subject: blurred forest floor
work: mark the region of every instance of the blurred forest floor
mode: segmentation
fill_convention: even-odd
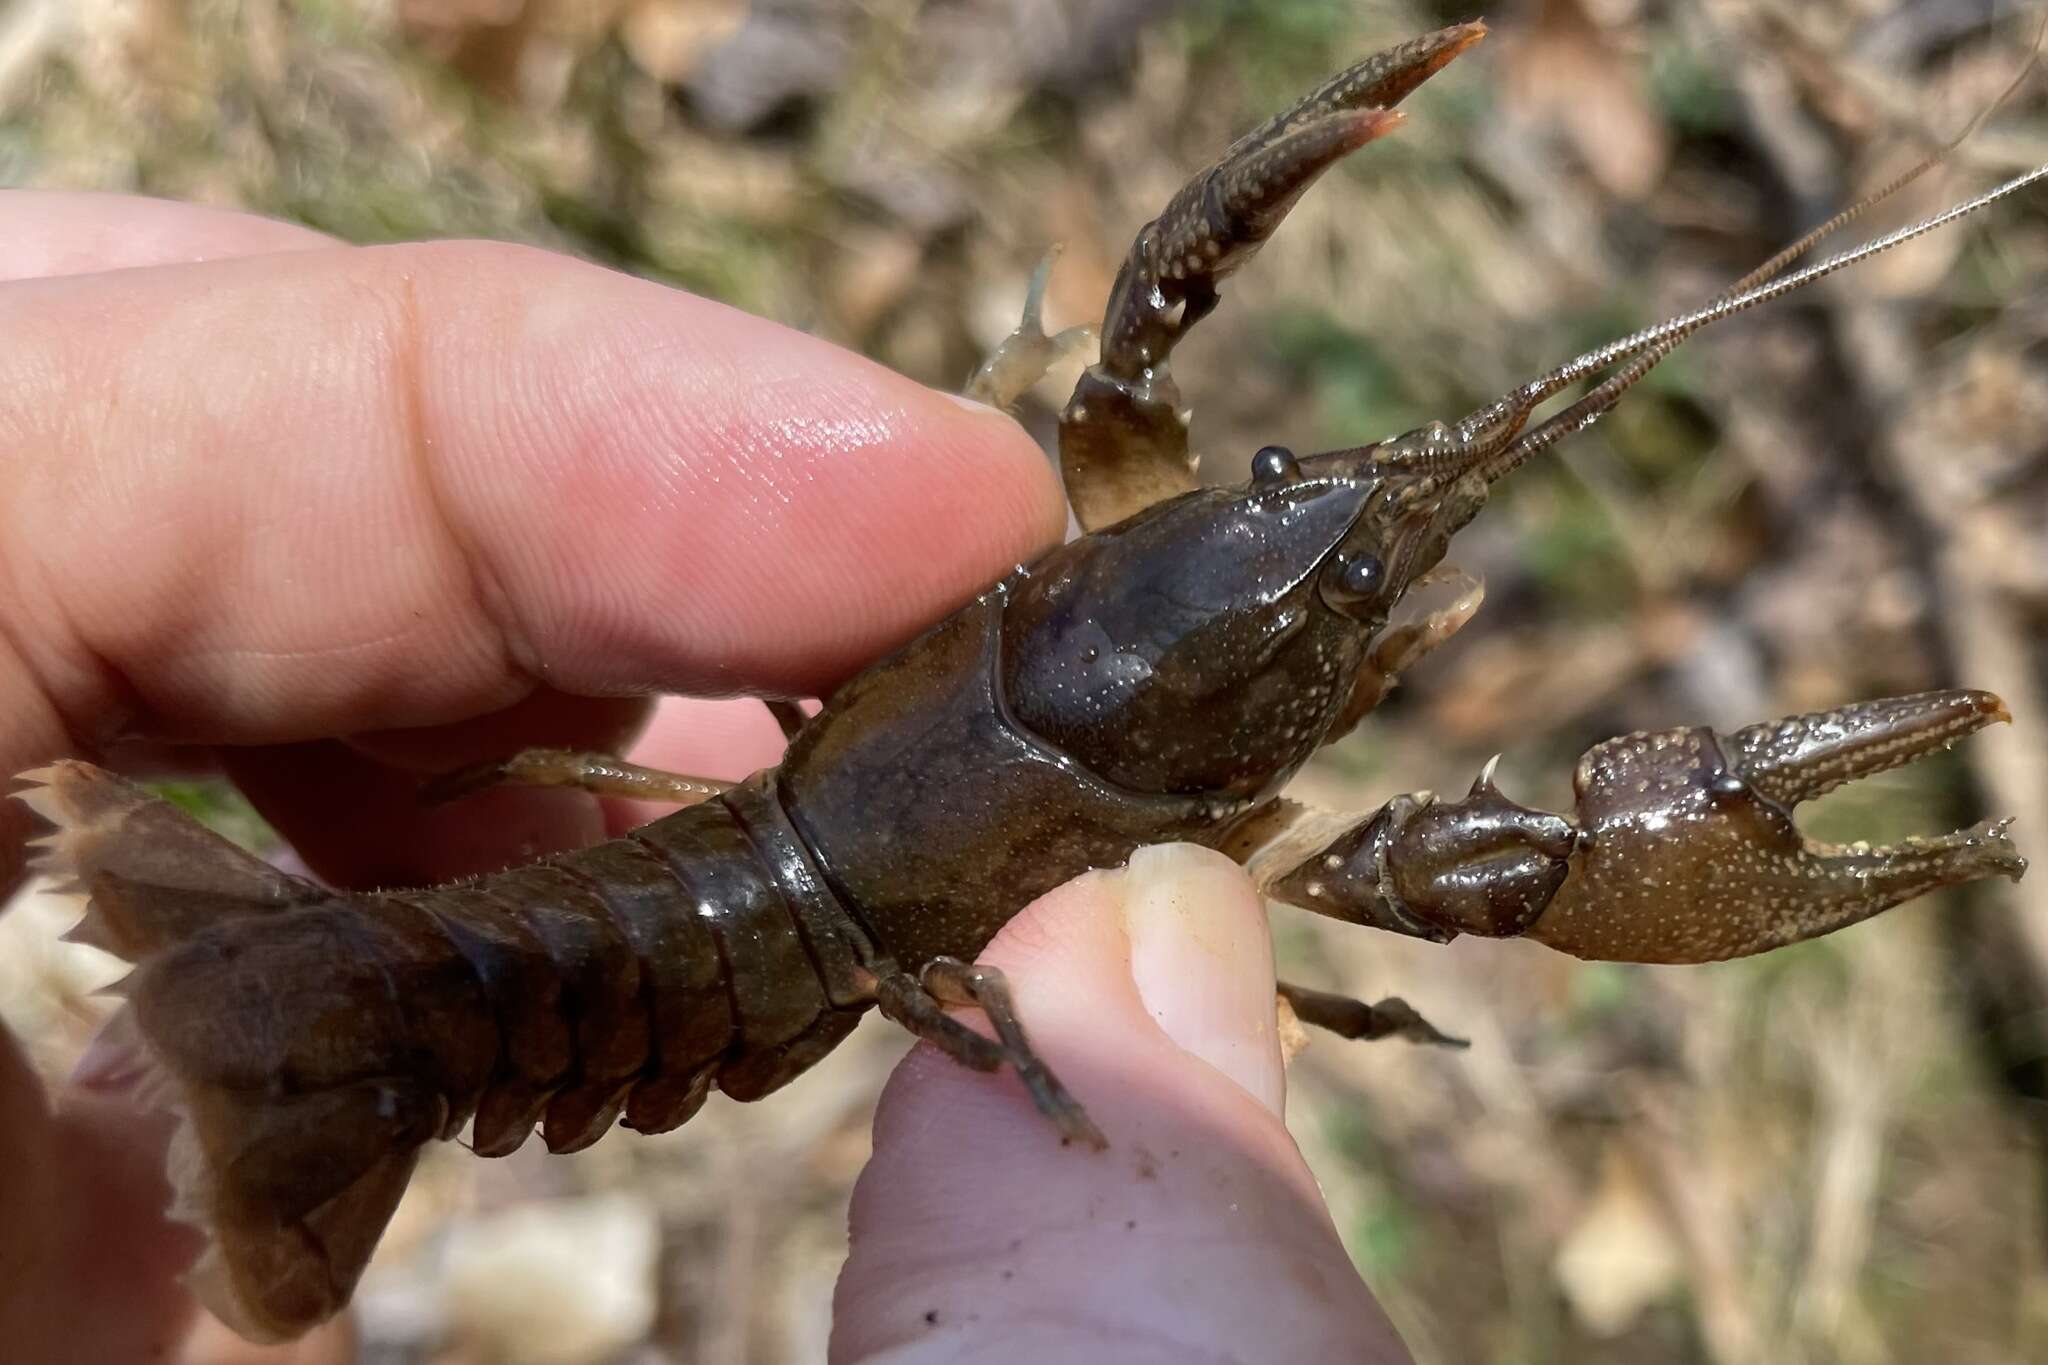
[[[1131,233],[1233,136],[1351,58],[1474,12],[1447,4],[1312,0],[17,0],[0,6],[0,182],[141,192],[256,209],[361,242],[469,234],[539,243],[704,293],[836,340],[934,385],[955,389],[1013,322],[1030,267],[1051,242],[1067,244],[1049,302],[1054,325],[1094,319]],[[1293,1120],[1358,1263],[1426,1365],[2048,1361],[2048,869],[2024,883],[1925,902],[1835,937],[1752,961],[1689,970],[1580,964],[1529,945],[1463,941],[1444,949],[1279,914],[1289,975],[1370,997],[1397,992],[1475,1045],[1460,1055],[1319,1041],[1296,1063]],[[1496,749],[1510,794],[1563,809],[1575,755],[1607,734],[1692,721],[1732,725],[1861,697],[1961,683],[2000,691],[2021,720],[1945,757],[1829,798],[1806,823],[1824,838],[1892,838],[2005,812],[2034,857],[2048,854],[2048,224],[2038,192],[1691,342],[1596,431],[1511,483],[1454,554],[1490,585],[1482,617],[1305,779],[1318,801],[1360,809],[1416,787],[1459,789]],[[1409,102],[1410,124],[1320,184],[1175,362],[1212,477],[1236,477],[1259,444],[1346,445],[1463,412],[1584,348],[1693,303],[1967,124],[2021,68],[2040,14],[1980,0],[1502,0],[1491,39]],[[873,1026],[789,1091],[758,1107],[720,1103],[668,1138],[615,1137],[575,1160],[436,1153],[330,1357],[395,1362],[679,1361],[755,1365],[817,1360],[873,1097],[902,1043]],[[31,899],[0,922],[0,1007],[54,1070],[95,1022],[86,952],[50,945],[47,909]],[[1875,233],[2048,156],[2048,78],[2037,72],[1952,163],[1870,217]],[[1024,417],[1044,435],[1072,368],[1043,385]]]

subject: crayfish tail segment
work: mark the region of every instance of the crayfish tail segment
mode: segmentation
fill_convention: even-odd
[[[1398,127],[1402,117],[1390,108],[1485,34],[1482,23],[1451,27],[1368,58],[1237,141],[1217,162],[1189,181],[1137,235],[1113,286],[1101,329],[1101,359],[1085,373],[1060,418],[1061,467],[1070,503],[1083,530],[1097,530],[1196,485],[1185,411],[1167,362],[1176,344],[1216,305],[1219,282],[1251,259],[1314,180],[1343,157]]]
[[[187,1086],[175,1102],[181,1118],[166,1166],[175,1194],[170,1214],[207,1234],[207,1245],[184,1278],[198,1300],[237,1333],[254,1342],[291,1341],[343,1308],[407,1187],[434,1115],[422,1109],[417,1095],[397,1087],[365,1084],[281,1103],[211,1087]],[[292,1202],[282,1205],[270,1196],[287,1189]],[[332,1187],[312,1196],[316,1181]],[[363,1152],[379,1153],[364,1163],[358,1159]]]
[[[272,1053],[285,1046],[276,1012],[234,1004],[251,993],[232,988],[266,976],[287,983],[344,945],[299,939],[296,952],[259,934],[224,939],[218,929],[286,923],[299,917],[281,912],[332,900],[322,889],[276,871],[149,793],[87,763],[63,762],[22,776],[34,786],[15,794],[56,828],[40,841],[42,869],[86,899],[85,915],[71,935],[137,965],[118,992],[128,1000],[107,1027],[110,1044],[126,1050],[116,1069],[137,1078],[136,1095],[179,1116],[168,1159],[173,1215],[206,1233],[206,1247],[186,1278],[201,1302],[244,1336],[260,1341],[293,1338],[332,1314],[344,1303],[401,1193],[421,1142],[437,1134],[444,1108],[421,1088],[383,1077],[294,1093]],[[322,1021],[322,1002],[300,1000],[306,1020]],[[337,1019],[354,1001],[324,1002]],[[274,1007],[288,985],[263,997]],[[295,1085],[317,1085],[318,1077],[298,1076]]]

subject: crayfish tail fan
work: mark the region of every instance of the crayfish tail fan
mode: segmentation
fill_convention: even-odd
[[[277,1102],[200,1084],[178,1087],[180,1121],[166,1166],[174,1192],[171,1216],[198,1228],[208,1240],[184,1279],[198,1300],[239,1334],[254,1342],[291,1341],[344,1308],[413,1175],[431,1117],[405,1101],[406,1088],[363,1085]]]
[[[35,784],[12,794],[55,828],[30,846],[40,850],[32,868],[56,879],[56,891],[87,897],[84,915],[66,938],[103,949],[133,963],[181,940],[225,915],[269,911],[328,899],[330,893],[270,866],[145,790],[89,763],[64,761],[19,775],[18,781]]]
[[[344,1306],[396,1204],[425,1141],[441,1135],[447,1108],[432,1086],[391,1063],[404,1027],[388,1007],[390,961],[373,943],[349,941],[350,900],[274,869],[144,790],[89,764],[66,761],[21,776],[36,786],[14,794],[56,828],[40,840],[39,870],[56,879],[56,890],[84,898],[86,911],[69,938],[96,945],[135,965],[114,991],[126,998],[105,1039],[141,1079],[135,1093],[179,1116],[167,1162],[173,1217],[201,1229],[208,1243],[186,1278],[200,1301],[246,1338],[275,1341],[298,1336]]]

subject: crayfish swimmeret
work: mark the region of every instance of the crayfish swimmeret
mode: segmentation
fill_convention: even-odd
[[[51,822],[45,866],[88,905],[75,936],[135,963],[120,1021],[184,1119],[169,1157],[178,1213],[211,1237],[192,1280],[210,1307],[251,1337],[293,1337],[345,1305],[427,1142],[468,1131],[479,1155],[510,1153],[538,1126],[551,1151],[577,1151],[617,1124],[656,1133],[686,1122],[714,1086],[741,1101],[763,1097],[824,1057],[872,1006],[971,1067],[1014,1067],[1061,1136],[1100,1145],[1085,1109],[1033,1054],[1002,975],[970,964],[1006,920],[1045,891],[1152,843],[1193,840],[1239,857],[1273,898],[1356,924],[1429,939],[1522,935],[1583,958],[1676,964],[1743,956],[1833,931],[1933,889],[2025,869],[1999,823],[1892,847],[1818,846],[1794,828],[1793,805],[2007,718],[1997,697],[1961,690],[1866,702],[1722,733],[1699,727],[1612,739],[1582,758],[1569,816],[1516,805],[1484,773],[1463,799],[1402,795],[1361,819],[1307,811],[1278,795],[1295,771],[1372,709],[1402,671],[1461,626],[1479,605],[1479,587],[1439,563],[1499,478],[1596,419],[1689,333],[2048,175],[2048,167],[1868,247],[1787,274],[1789,251],[1707,307],[1597,350],[1457,421],[1321,455],[1259,450],[1246,487],[1201,487],[1169,354],[1322,171],[1400,124],[1394,106],[1485,34],[1474,22],[1369,57],[1242,138],[1139,232],[1112,290],[1092,364],[1060,416],[1061,466],[1084,535],[1012,574],[843,687],[814,719],[778,704],[792,741],[782,764],[723,790],[598,756],[538,750],[440,783],[439,796],[511,779],[697,802],[622,839],[454,886],[346,895],[280,872],[108,772],[70,760],[29,774],[21,798]],[[1448,1041],[1398,1000],[1374,1005],[1281,984],[1299,1017],[1350,1036]],[[1012,401],[1074,337],[1046,338],[1037,324],[1041,271],[1022,327],[973,380],[976,397]],[[1404,594],[1430,580],[1454,585],[1449,606],[1401,614]],[[1540,422],[1538,405],[1582,378],[1600,382]],[[987,1012],[993,1039],[946,1012],[969,1004]]]

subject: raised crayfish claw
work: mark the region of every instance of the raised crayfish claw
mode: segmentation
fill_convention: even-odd
[[[1569,880],[1526,935],[1581,958],[1666,963],[1709,961],[1751,955],[1851,925],[1926,892],[1991,876],[2019,879],[2026,867],[2000,821],[1889,846],[1824,844],[1801,835],[1790,810],[1849,781],[1893,769],[2010,716],[2000,698],[1986,692],[1952,690],[1854,704],[1744,728],[1722,737],[1706,726],[1628,736],[1600,744],[1583,756],[1575,775],[1581,842]]]
[[[1068,496],[1083,530],[1097,530],[1156,502],[1196,487],[1182,398],[1167,364],[1177,342],[1216,305],[1218,284],[1252,257],[1314,180],[1343,157],[1400,126],[1393,106],[1486,34],[1485,25],[1475,22],[1443,29],[1360,61],[1235,142],[1217,162],[1192,178],[1137,235],[1112,288],[1101,327],[1101,359],[1085,373],[1060,419],[1060,458]]]
[[[1719,734],[1707,726],[1634,734],[1603,742],[1584,754],[1575,772],[1576,812],[1569,818],[1521,806],[1500,793],[1487,770],[1463,800],[1400,796],[1270,884],[1274,896],[1337,918],[1440,941],[1459,935],[1524,936],[1584,959],[1659,963],[1702,962],[1745,956],[1831,932],[1933,890],[1992,876],[2019,877],[2026,868],[2000,821],[1889,846],[1823,844],[1800,834],[1791,808],[1848,782],[1903,765],[2009,716],[2001,700],[1986,692],[1953,690],[1861,703]]]

